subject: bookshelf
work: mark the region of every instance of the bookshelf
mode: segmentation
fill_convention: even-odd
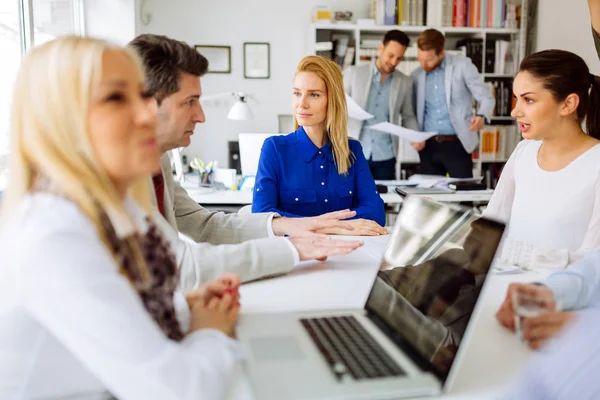
[[[481,76],[496,96],[497,106],[489,125],[479,134],[487,134],[495,126],[499,127],[497,137],[480,141],[478,150],[474,153],[474,174],[484,175],[499,171],[520,139],[516,124],[510,116],[512,96],[512,80],[525,53],[525,35],[527,31],[528,0],[507,0],[510,4],[520,6],[520,23],[517,28],[423,25],[393,25],[330,23],[314,23],[309,26],[308,53],[323,55],[335,60],[343,70],[349,66],[369,62],[377,55],[377,47],[386,32],[395,28],[404,32],[411,38],[411,43],[405,54],[404,59],[397,68],[408,76],[418,65],[416,44],[417,38],[425,29],[434,28],[442,32],[446,37],[446,52],[470,57],[479,70]],[[417,153],[408,142],[401,140],[399,154],[402,164],[414,164],[414,170],[419,161]],[[490,176],[488,182],[490,187],[494,187],[494,179]],[[466,5],[476,0],[462,0]],[[422,19],[426,21],[429,16],[425,12]],[[378,5],[390,0],[377,0]],[[506,140],[505,136],[511,135],[511,140]],[[451,4],[461,0],[449,0]],[[490,153],[489,143],[493,143]],[[323,46],[328,41],[331,45]],[[506,7],[503,16],[507,14]],[[510,58],[505,56],[510,52]],[[403,0],[405,3],[412,0]]]

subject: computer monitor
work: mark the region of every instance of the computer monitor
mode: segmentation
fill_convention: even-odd
[[[242,175],[245,177],[250,176],[256,176],[263,142],[269,137],[283,134],[275,133],[240,133],[238,137],[241,168]]]

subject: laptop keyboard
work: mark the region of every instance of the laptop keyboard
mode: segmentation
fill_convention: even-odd
[[[382,348],[364,328],[354,316],[343,316],[341,317],[331,317],[300,319],[301,323],[324,357],[335,376],[340,381],[350,377],[356,380],[400,376],[407,375],[386,353]]]

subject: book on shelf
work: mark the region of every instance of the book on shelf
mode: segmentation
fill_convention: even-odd
[[[518,69],[518,43],[516,40],[510,41],[498,39],[490,39],[486,41],[486,47],[485,51],[486,57],[485,73],[489,74],[514,75]]]
[[[382,25],[437,26],[471,27],[480,28],[519,28],[521,5],[507,4],[507,0],[376,0],[374,16],[378,16],[376,23]],[[392,8],[394,13],[392,18]]]
[[[354,59],[355,46],[355,42],[349,33],[340,32],[332,33],[333,51],[333,61],[337,63],[342,69],[352,64]]]
[[[514,103],[512,93],[512,79],[501,79],[491,79],[486,82],[490,90],[496,101],[495,107],[492,115],[499,117],[509,117],[511,112],[514,107]]]
[[[368,0],[368,18],[370,19],[374,19],[376,18],[377,6],[378,0]]]
[[[384,25],[396,25],[397,19],[397,0],[383,0],[384,14],[384,22],[383,20]]]
[[[469,38],[471,37],[459,40],[456,45],[458,50],[459,48],[464,55],[470,58],[480,73],[483,71],[483,39]]]
[[[521,138],[520,134],[515,124],[511,124],[509,125],[486,125],[480,133],[480,142],[481,140],[479,156],[482,162],[491,162],[496,161],[503,162],[508,159],[516,147]]]
[[[354,63],[355,47],[355,42],[351,34],[347,32],[339,32],[326,29],[318,29],[316,33],[315,54],[332,60],[335,62],[343,69]]]
[[[327,42],[316,42],[315,47],[315,51],[319,52],[323,52],[332,51],[333,49],[333,42],[329,41],[325,41]]]
[[[346,53],[344,56],[343,62],[341,67],[342,71],[354,64],[354,62],[355,48],[351,46],[347,48]]]

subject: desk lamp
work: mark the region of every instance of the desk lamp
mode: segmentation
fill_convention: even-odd
[[[236,100],[228,113],[227,118],[231,120],[253,120],[253,115],[247,100],[251,98],[255,101],[257,101],[253,96],[247,93],[241,92],[228,92],[209,96],[201,98],[201,102],[207,103],[213,100],[217,100],[222,98],[226,98],[232,95]]]

